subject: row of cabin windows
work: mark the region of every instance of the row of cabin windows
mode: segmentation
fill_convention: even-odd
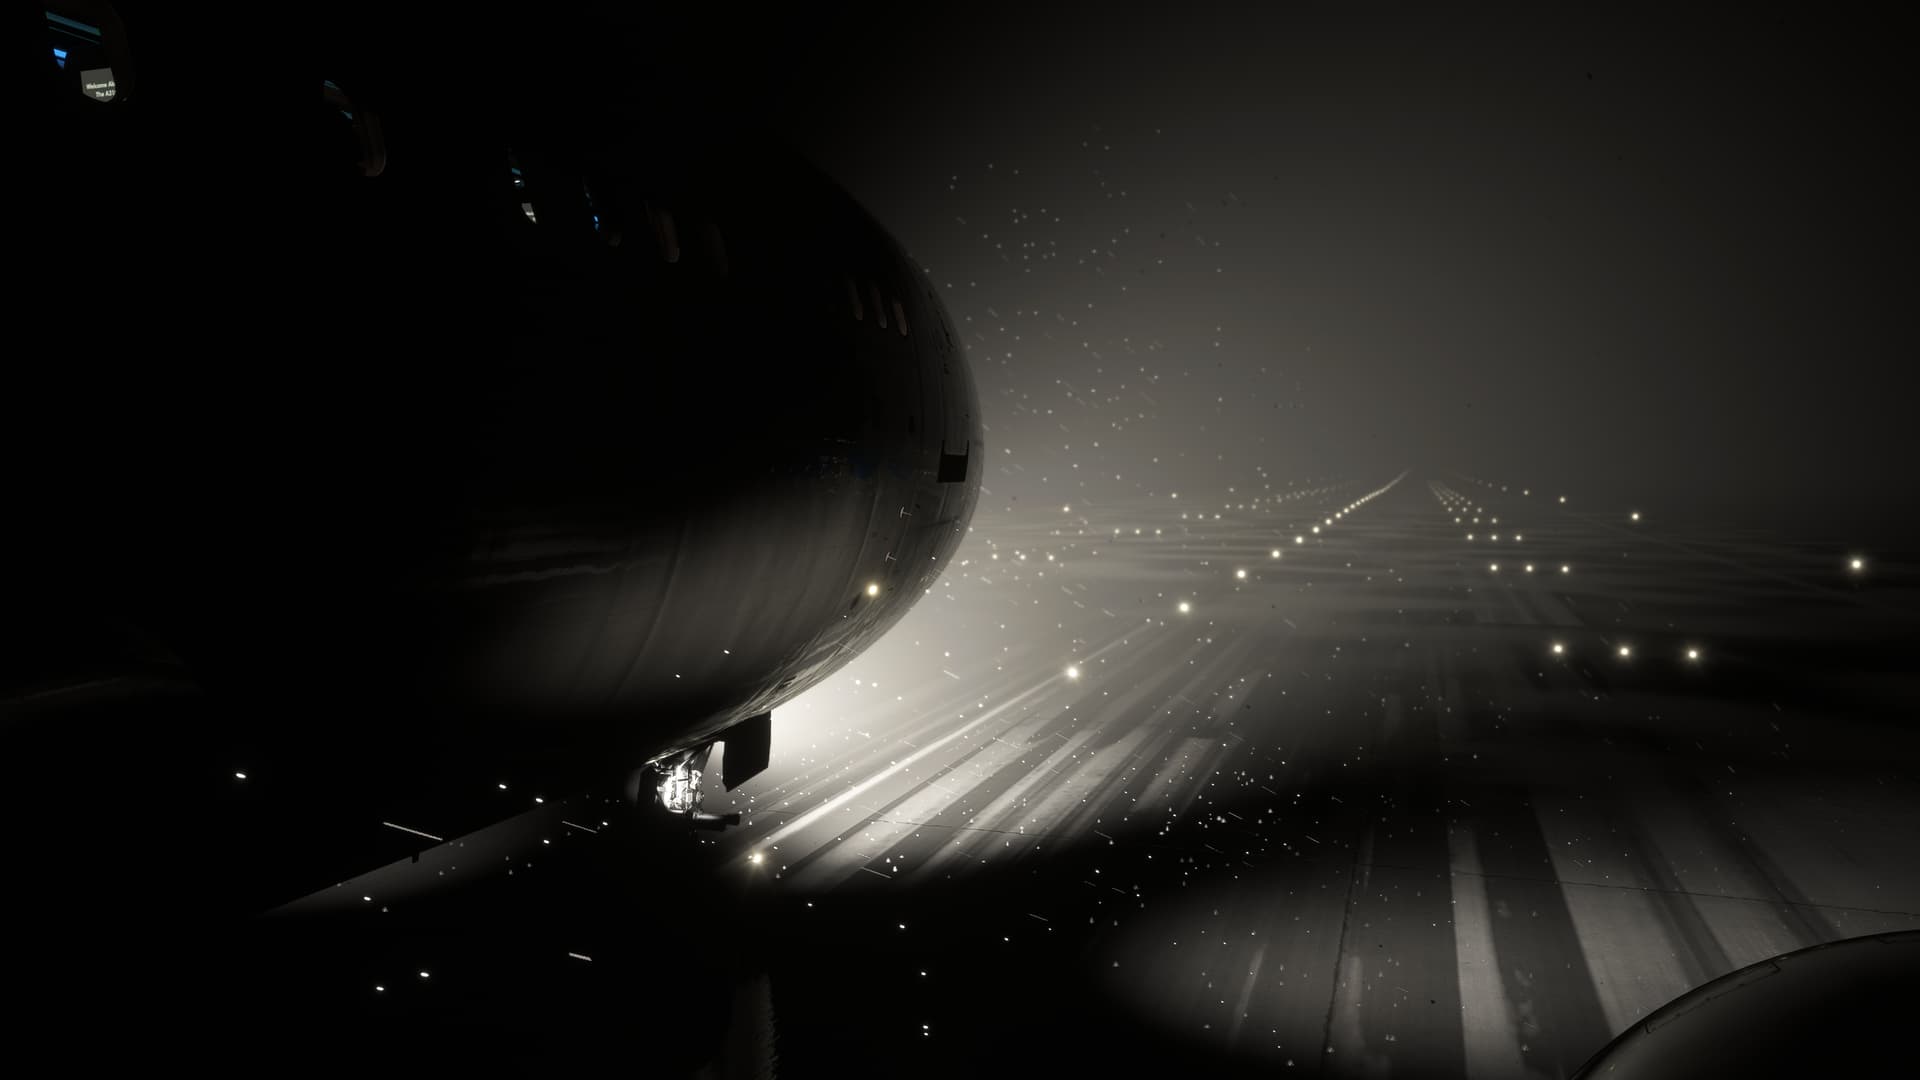
[[[661,259],[670,264],[679,262],[683,251],[681,235],[671,211],[648,202],[642,204]],[[583,194],[592,228],[609,246],[621,246],[622,234],[610,213],[598,203],[589,184],[583,183]],[[700,241],[711,267],[719,276],[727,276],[729,264],[724,237],[717,223],[705,222],[701,231]],[[521,210],[530,223],[539,224],[539,217],[530,188],[514,152],[509,148],[508,157],[510,181]]]
[[[883,297],[877,284],[869,282],[867,286],[867,295],[870,300],[877,324],[884,329],[889,327],[888,304]],[[865,321],[866,306],[863,302],[860,288],[855,279],[850,276],[845,280],[852,318],[857,321]],[[908,322],[902,303],[897,299],[891,299],[892,325],[902,337],[909,336]]]

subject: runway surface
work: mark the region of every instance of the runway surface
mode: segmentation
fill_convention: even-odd
[[[776,716],[772,769],[737,792],[709,795],[708,809],[745,811],[747,824],[720,837],[725,872],[771,877],[770,993],[782,1073],[798,1075],[1049,1075],[1087,1070],[1222,1075],[1557,1077],[1568,1075],[1616,1033],[1691,987],[1768,956],[1841,937],[1920,926],[1920,750],[1907,665],[1920,615],[1911,568],[1875,559],[1853,570],[1847,548],[1732,530],[1674,529],[1490,480],[1409,473],[1365,483],[1304,482],[1237,503],[984,508],[949,574],[883,642]]]

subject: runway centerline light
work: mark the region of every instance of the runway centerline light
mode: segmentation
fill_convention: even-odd
[[[869,597],[877,596],[880,590],[878,583],[871,583],[867,585],[866,592]]]
[[[1079,678],[1080,672],[1077,666],[1068,666],[1065,670],[1065,674],[1068,679],[1074,680]]]
[[[1190,612],[1190,604],[1186,601],[1181,601],[1178,605],[1178,611],[1184,614]]]

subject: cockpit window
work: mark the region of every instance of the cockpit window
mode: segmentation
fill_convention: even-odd
[[[57,71],[86,98],[103,103],[127,100],[132,88],[132,65],[123,25],[112,5],[104,0],[54,0],[44,9],[51,59]]]
[[[322,95],[328,119],[342,135],[341,141],[361,176],[372,177],[380,175],[386,165],[386,149],[379,119],[376,113],[355,103],[339,85],[331,80],[323,80]]]

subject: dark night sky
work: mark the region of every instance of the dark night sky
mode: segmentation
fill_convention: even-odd
[[[989,505],[1223,489],[1328,473],[1379,480],[1406,464],[1564,490],[1592,509],[1633,505],[1672,518],[1704,508],[1778,520],[1881,528],[1914,516],[1910,486],[1892,479],[1914,455],[1901,369],[1910,344],[1912,216],[1894,34],[1871,21],[1683,20],[1602,10],[1503,16],[1280,8],[1259,13],[1170,5],[1154,13],[1085,15],[971,5],[915,15],[861,10],[829,26],[781,27],[760,75],[773,121],[869,206],[937,278],[976,363],[994,457]]]

